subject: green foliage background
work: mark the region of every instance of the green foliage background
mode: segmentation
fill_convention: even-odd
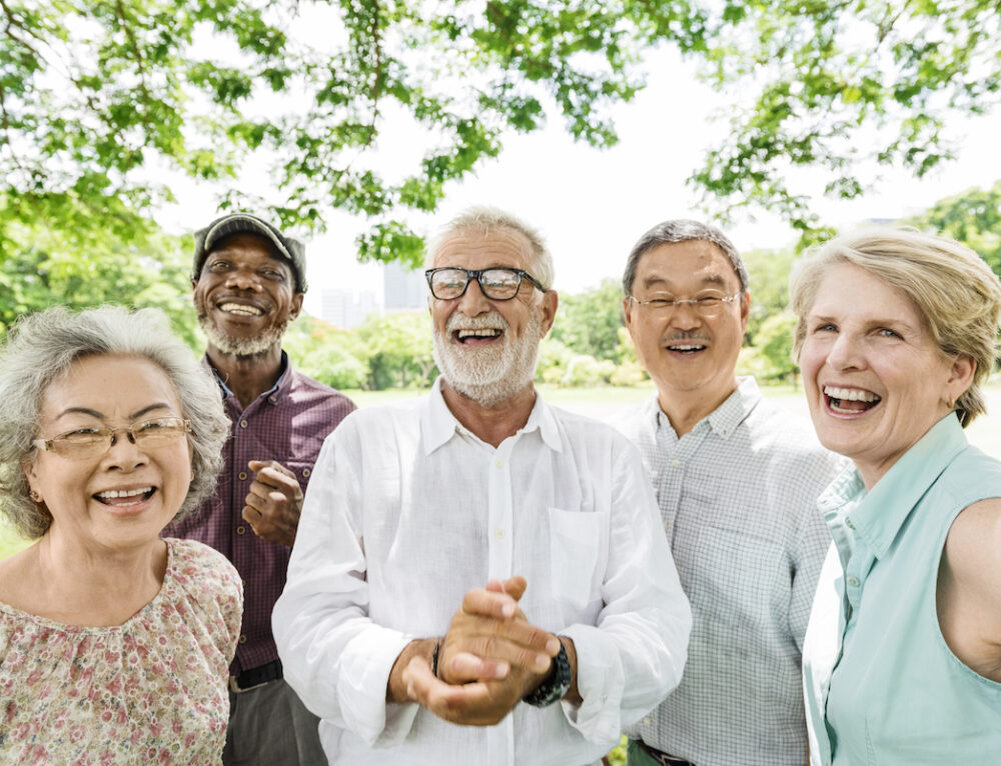
[[[335,210],[363,218],[370,228],[356,240],[359,258],[418,263],[422,242],[410,220],[434,211],[451,186],[500,154],[505,140],[557,121],[575,139],[601,149],[618,141],[610,110],[644,88],[652,49],[669,49],[728,100],[725,137],[698,160],[689,181],[707,208],[723,218],[762,208],[785,217],[809,242],[827,230],[810,203],[817,197],[854,198],[870,189],[885,167],[904,168],[921,178],[952,156],[965,120],[998,106],[1001,83],[1001,15],[991,0],[848,0],[836,4],[795,0],[507,0],[422,2],[410,0],[7,0],[0,4],[0,198],[7,200],[0,224],[0,251],[29,250],[26,234],[43,226],[72,238],[130,232],[137,224],[129,211],[143,213],[175,198],[183,178],[213,192],[220,206],[262,210],[297,231],[323,230]],[[380,140],[405,125],[413,137],[406,161],[380,163]],[[796,168],[820,168],[827,181],[815,189],[797,182]],[[241,169],[263,166],[270,184],[241,184]]]

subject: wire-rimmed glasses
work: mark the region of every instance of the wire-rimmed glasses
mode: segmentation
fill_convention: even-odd
[[[723,306],[732,302],[741,297],[742,293],[739,292],[731,295],[724,295],[716,293],[705,293],[690,299],[676,299],[664,296],[657,296],[643,300],[630,295],[628,299],[647,310],[658,315],[665,315],[683,307],[689,307],[701,316],[708,317],[713,316],[720,311]]]
[[[163,417],[136,422],[127,427],[83,427],[62,433],[48,439],[36,439],[32,443],[37,449],[53,452],[61,457],[79,460],[99,457],[106,453],[116,442],[118,433],[126,433],[130,442],[144,448],[153,449],[163,446],[191,431],[190,421],[175,417]]]

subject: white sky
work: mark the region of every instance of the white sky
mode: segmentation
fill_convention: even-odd
[[[616,147],[601,151],[571,141],[558,116],[551,116],[543,132],[507,136],[500,157],[481,163],[476,173],[460,184],[453,184],[434,218],[410,220],[424,234],[471,204],[488,204],[510,210],[541,230],[552,251],[556,268],[556,289],[571,293],[594,287],[605,277],[619,278],[630,245],[650,226],[667,218],[688,217],[709,220],[696,206],[697,193],[683,182],[699,164],[708,141],[725,137],[726,121],[709,121],[712,111],[725,106],[725,99],[694,80],[670,51],[650,55],[648,86],[629,104],[619,106],[613,113],[620,140]],[[851,203],[817,199],[815,208],[824,222],[842,228],[870,218],[895,218],[915,213],[939,200],[975,186],[988,187],[1001,177],[1001,154],[996,149],[1001,117],[987,116],[952,126],[952,133],[963,138],[958,161],[946,164],[921,181],[906,173],[890,171],[875,192]],[[367,226],[364,221],[337,212],[328,233],[307,241],[309,281],[306,310],[317,316],[323,287],[373,290],[381,301],[381,269],[376,265],[356,263],[354,237]],[[782,247],[796,240],[795,234],[777,219],[763,215],[757,220],[724,227],[739,249]],[[201,193],[187,197],[187,203],[164,210],[159,222],[172,231],[192,230],[208,223],[206,200]],[[412,163],[413,142],[384,130],[378,148],[380,165],[392,165],[396,155]]]

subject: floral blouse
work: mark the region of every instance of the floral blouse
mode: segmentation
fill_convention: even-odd
[[[118,766],[126,764],[219,764],[229,711],[227,686],[228,668],[241,630],[242,588],[236,569],[220,554],[196,541],[168,539],[168,563],[161,591],[142,609],[120,626],[90,627],[66,625],[0,604],[0,763],[47,764],[62,766]]]

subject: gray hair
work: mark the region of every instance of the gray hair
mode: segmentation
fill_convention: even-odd
[[[554,281],[554,268],[553,261],[544,240],[539,232],[514,215],[493,207],[477,206],[467,209],[446,224],[433,239],[427,251],[426,264],[430,267],[438,250],[444,242],[457,233],[471,229],[487,235],[497,229],[508,229],[519,233],[527,239],[531,247],[532,267],[526,270],[548,290],[552,289]]]
[[[948,357],[967,355],[977,362],[972,385],[957,399],[956,408],[961,423],[964,427],[987,410],[981,386],[992,370],[997,357],[997,338],[1001,314],[1001,282],[977,253],[953,240],[912,230],[883,227],[871,227],[834,238],[795,264],[790,281],[790,307],[797,317],[794,341],[794,356],[798,360],[806,334],[806,317],[813,305],[823,277],[832,266],[844,263],[854,264],[903,292],[914,302],[939,349]]]
[[[633,247],[628,256],[622,282],[624,297],[631,296],[639,260],[645,253],[662,244],[670,244],[688,241],[706,241],[718,247],[728,258],[739,280],[742,294],[748,291],[748,273],[738,251],[731,241],[718,228],[689,219],[674,219],[659,223],[642,235]]]
[[[108,306],[72,313],[58,306],[20,319],[10,331],[0,355],[0,400],[4,409],[0,422],[0,508],[20,533],[32,539],[43,536],[53,521],[47,510],[30,499],[25,467],[36,457],[32,441],[38,437],[42,400],[49,385],[81,358],[111,354],[134,355],[147,359],[162,368],[178,394],[184,417],[191,422],[192,478],[186,498],[175,519],[184,517],[214,490],[216,478],[223,465],[222,449],[230,430],[218,386],[190,349],[171,331],[167,318],[160,310],[149,308],[133,311],[117,306]]]

